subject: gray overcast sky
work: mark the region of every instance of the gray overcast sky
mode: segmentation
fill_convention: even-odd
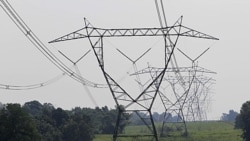
[[[218,74],[213,77],[217,80],[211,95],[212,99],[208,115],[208,119],[218,119],[223,112],[227,112],[231,109],[238,111],[243,103],[250,99],[248,88],[250,87],[250,66],[249,62],[250,58],[250,42],[249,44],[250,22],[249,16],[250,12],[250,0],[164,0],[167,20],[170,25],[183,15],[183,25],[219,38],[219,41],[205,41],[190,39],[185,39],[181,40],[177,47],[181,48],[192,57],[194,58],[203,50],[211,46],[210,50],[203,56],[199,59],[199,65],[206,68],[217,72]],[[48,45],[47,42],[78,29],[84,27],[84,16],[97,27],[111,28],[140,27],[159,27],[159,23],[154,2],[154,0],[78,0],[71,1],[61,0],[27,0],[17,1],[11,0],[9,1],[24,20],[38,37],[52,49],[62,49],[69,54],[73,54],[73,59],[77,58],[83,53],[75,52],[70,48],[77,48],[85,52],[91,47],[83,49],[81,43],[85,41],[63,43]],[[0,55],[0,61],[1,67],[0,72],[1,84],[7,84],[24,85],[43,82],[62,73],[42,55],[36,48],[32,46],[2,10],[0,10],[1,25],[0,28],[0,44],[1,48]],[[65,77],[55,83],[48,86],[37,89],[25,91],[20,91],[0,90],[0,100],[2,103],[15,102],[22,103],[32,100],[38,100],[41,102],[50,102],[56,106],[68,109],[76,106],[89,107],[93,107],[93,104],[81,85],[68,77]],[[82,74],[95,82],[99,81],[104,82],[103,78],[98,69],[94,56],[91,52],[84,60],[81,70]],[[99,106],[109,105],[112,108],[115,104],[110,93],[106,90],[100,94],[101,90],[91,89],[92,94]],[[117,43],[110,40],[110,45],[118,47]],[[87,71],[86,67],[93,69]]]

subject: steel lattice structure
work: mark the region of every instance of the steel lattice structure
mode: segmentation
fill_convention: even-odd
[[[112,29],[96,28],[85,19],[85,27],[61,37],[49,42],[50,43],[79,39],[88,39],[94,52],[100,67],[102,71],[114,100],[118,108],[119,108],[115,131],[114,130],[113,140],[116,141],[118,137],[130,137],[135,135],[127,135],[123,135],[119,133],[119,126],[124,119],[123,114],[127,112],[133,112],[137,113],[141,111],[146,112],[150,118],[140,117],[141,119],[153,134],[141,135],[137,135],[135,136],[149,136],[153,137],[157,141],[158,141],[157,131],[153,119],[151,110],[156,97],[159,92],[159,89],[163,80],[178,40],[180,36],[199,38],[217,40],[219,39],[214,37],[192,29],[182,25],[182,17],[177,20],[177,21],[174,25],[162,28],[142,28],[120,29]],[[104,53],[103,38],[122,37],[133,37],[136,36],[162,36],[164,41],[165,54],[164,65],[162,69],[157,73],[155,73],[153,79],[143,90],[137,97],[133,97],[114,80],[106,71],[104,66],[105,62],[104,57]],[[140,109],[131,109],[132,105],[137,105]]]
[[[158,141],[158,137],[152,114],[152,109],[155,99],[158,94],[167,101],[170,102],[167,96],[161,92],[160,87],[161,89],[162,82],[166,80],[166,73],[172,71],[176,72],[176,77],[178,81],[182,78],[181,83],[185,81],[179,73],[180,71],[187,71],[189,68],[173,68],[169,71],[169,66],[172,62],[171,58],[174,58],[174,51],[179,37],[190,37],[217,40],[219,39],[182,25],[182,17],[180,17],[174,25],[170,26],[167,25],[165,14],[162,2],[161,3],[163,13],[160,12],[158,3],[156,2],[157,10],[161,26],[160,28],[133,28],[111,29],[97,28],[92,25],[84,18],[85,27],[61,37],[48,43],[52,43],[70,40],[81,39],[88,39],[93,50],[109,89],[118,108],[118,114],[115,129],[113,136],[113,140],[116,141],[118,137],[140,137],[149,136]],[[113,78],[106,70],[104,56],[104,38],[121,37],[137,37],[146,37],[144,36],[152,37],[158,36],[163,37],[164,45],[164,60],[163,58],[164,65],[161,69],[151,70],[147,71],[151,74],[152,81],[145,87],[141,87],[141,91],[135,98],[129,93],[116,81]],[[66,74],[84,85],[102,88],[106,87],[106,85],[94,83],[83,78],[80,73],[79,69],[75,66],[76,72],[69,68],[39,40],[39,39],[24,22],[8,2],[4,0],[0,0],[1,4],[0,5],[10,18],[36,48],[43,54],[56,66]],[[135,112],[142,121],[151,132],[151,134],[133,135],[124,135],[119,133],[119,127],[126,118],[127,117],[123,115],[128,112]],[[195,73],[199,71],[204,71],[204,68],[196,68],[192,77],[192,83],[189,84],[189,87],[185,88],[185,93],[181,97],[185,97],[183,102],[178,106],[184,107],[185,101],[192,101],[187,104],[193,104],[197,96],[193,97],[188,97],[191,86],[195,79]],[[46,82],[40,84],[28,86],[28,89],[35,88],[47,84]],[[141,111],[146,113],[149,117],[145,117],[139,114]],[[13,88],[7,85],[1,85],[7,89]],[[132,106],[136,104],[139,108],[135,110]],[[138,74],[148,72],[144,70],[141,72],[135,72]],[[172,83],[174,89],[176,83]],[[172,106],[176,106],[176,103],[172,103]],[[182,117],[185,117],[182,110]],[[138,60],[134,60],[133,65]],[[77,62],[72,62],[74,66]],[[118,51],[123,54],[119,49]],[[68,60],[67,56],[65,56]],[[139,81],[138,77],[137,81]],[[14,85],[13,89],[15,89]]]
[[[213,79],[204,75],[209,74],[215,74],[215,72],[209,70],[204,68],[200,67],[193,61],[191,67],[166,68],[166,74],[163,81],[165,82],[161,87],[161,88],[158,92],[160,98],[165,109],[165,113],[161,131],[161,137],[169,133],[164,129],[165,125],[168,121],[173,115],[177,116],[176,121],[171,121],[171,124],[180,129],[179,126],[182,126],[184,130],[183,135],[187,135],[188,133],[186,125],[186,121],[196,121],[196,120],[200,121],[205,118],[202,114],[202,106],[206,101],[206,99],[210,85]],[[155,75],[161,72],[164,68],[160,68],[152,67],[148,66],[148,67],[130,75],[150,74],[152,79],[154,79]],[[176,77],[176,73],[180,74]],[[169,91],[165,91],[168,87]]]
[[[186,121],[201,121],[206,119],[204,105],[206,102],[208,96],[209,90],[213,80],[212,77],[207,77],[206,74],[216,74],[216,73],[207,69],[198,66],[198,60],[204,53],[208,51],[209,48],[204,51],[197,57],[194,59],[192,59],[187,55],[179,49],[178,50],[193,63],[191,67],[182,67],[168,68],[166,77],[164,79],[170,87],[170,92],[165,92],[166,86],[161,93],[159,90],[159,95],[165,108],[165,112],[164,119],[161,132],[161,137],[169,133],[164,132],[164,127],[165,123],[167,123],[169,118],[171,118],[172,114],[176,114],[177,118],[176,120],[177,124],[171,124],[175,125],[177,130],[181,129],[177,126],[183,126],[185,132],[181,135],[188,135],[187,127],[186,125]],[[163,68],[157,68],[149,67],[137,72],[137,74],[149,73],[152,74],[152,72],[159,72]],[[171,99],[170,93],[173,93],[174,96]],[[176,77],[176,73],[178,73],[178,77]]]

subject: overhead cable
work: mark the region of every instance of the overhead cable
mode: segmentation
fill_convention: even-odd
[[[84,78],[83,78],[76,73],[67,66],[46,47],[43,43],[32,31],[22,19],[18,14],[7,0],[0,0],[0,5],[5,12],[9,17],[15,24],[19,29],[28,39],[42,54],[56,66],[62,71],[69,76],[77,81],[81,83],[84,82],[84,84],[91,87],[101,88],[105,88],[108,87],[104,84],[100,84],[94,83]]]

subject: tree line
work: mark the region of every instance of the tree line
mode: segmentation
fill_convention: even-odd
[[[83,141],[92,141],[95,134],[112,134],[114,131],[116,122],[117,114],[117,108],[110,109],[106,106],[102,107],[90,108],[84,108],[76,107],[70,110],[64,110],[61,108],[55,108],[52,104],[48,103],[41,104],[40,102],[36,101],[30,101],[32,102],[27,102],[23,105],[17,104],[2,104],[0,101],[0,141]],[[241,108],[240,113],[230,110],[228,114],[224,112],[220,120],[227,121],[235,121],[235,129],[243,129],[242,138],[246,141],[250,141],[250,101],[248,101],[243,104]],[[144,123],[138,118],[138,114],[142,117],[146,117],[149,115],[143,115],[144,113],[133,113],[125,115],[129,122],[125,122],[119,126],[119,132],[123,132],[123,131],[127,124],[140,125]],[[164,113],[160,114],[156,112],[152,114],[155,122],[162,122],[164,119]],[[174,121],[178,116],[169,115],[170,117],[168,122]]]
[[[222,121],[231,122],[235,122],[235,120],[239,113],[233,110],[229,110],[229,112],[227,113],[223,113],[220,119]]]
[[[94,109],[88,108],[84,108],[76,107],[71,110],[64,110],[61,108],[55,108],[52,104],[48,103],[41,104],[40,102],[36,101],[28,102],[21,106],[20,104],[0,104],[0,141],[83,141],[92,141],[95,134],[111,134],[113,133],[116,121],[116,109],[110,109],[106,106],[101,108],[97,107]],[[125,124],[120,129],[121,132],[124,128]]]

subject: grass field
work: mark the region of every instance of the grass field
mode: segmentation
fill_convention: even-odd
[[[234,127],[233,123],[224,122],[216,121],[211,121],[207,122],[193,122],[187,123],[188,132],[188,136],[186,137],[183,136],[183,132],[179,130],[174,130],[170,132],[165,136],[163,137],[159,137],[159,141],[242,141],[242,139],[240,136],[242,132],[240,131],[242,130],[235,130]],[[146,131],[144,126],[130,126],[126,127],[125,131],[127,134],[131,134],[141,132],[145,133],[145,131]],[[112,135],[103,135],[99,134],[101,135],[96,135],[94,141],[112,141]],[[152,139],[147,137],[142,138],[138,138],[134,137],[135,138],[119,138],[119,141],[149,141]],[[159,124],[157,128],[158,129],[160,130]]]

